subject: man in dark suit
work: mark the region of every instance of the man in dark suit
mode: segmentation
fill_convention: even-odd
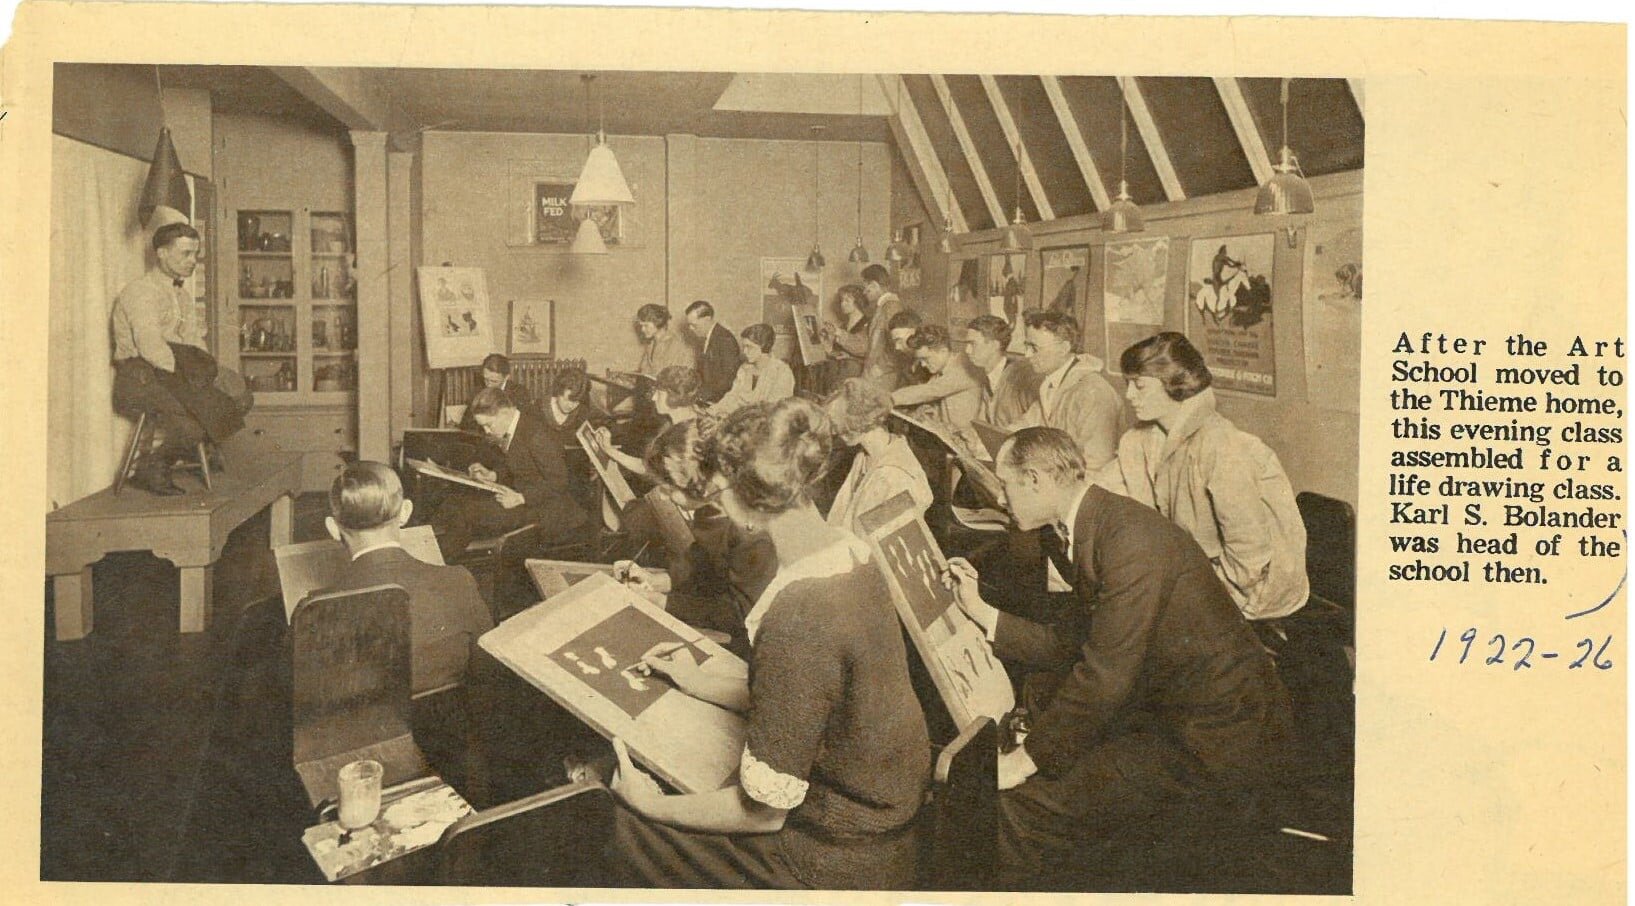
[[[475,537],[501,534],[534,522],[547,542],[573,537],[589,520],[570,492],[570,481],[563,455],[564,439],[533,412],[520,410],[503,389],[486,387],[473,398],[469,408],[480,429],[497,443],[505,458],[498,469],[475,463],[467,469],[473,477],[507,486],[503,490],[492,492],[477,490],[448,498],[430,520],[445,559],[451,562],[464,552]]]
[[[1055,888],[1064,883],[1057,872],[1076,870],[1081,845],[1173,826],[1190,810],[1220,808],[1278,775],[1293,739],[1289,703],[1272,663],[1197,544],[1181,529],[1149,508],[1090,484],[1077,442],[1058,428],[1029,427],[1010,436],[997,454],[996,471],[1019,530],[1041,529],[1051,588],[1070,592],[1081,607],[1072,618],[1052,627],[994,609],[981,597],[975,570],[963,559],[950,560],[949,579],[961,608],[985,629],[1001,659],[1044,674],[1028,677],[1026,702],[1036,717],[1023,745],[1000,756],[1000,870],[1007,888]]]
[[[501,354],[495,353],[486,356],[481,366],[481,377],[484,388],[496,388],[505,392],[519,409],[526,411],[537,411],[532,395],[521,381],[513,379],[511,363],[507,357]],[[468,405],[459,425],[462,430],[475,432],[480,430]]]
[[[392,469],[381,463],[361,461],[348,465],[334,481],[329,492],[330,516],[324,521],[330,536],[344,543],[351,557],[334,585],[321,591],[325,593],[389,584],[401,585],[410,595],[412,689],[416,694],[460,682],[465,673],[469,654],[475,639],[493,627],[492,617],[473,576],[465,567],[428,564],[409,555],[400,544],[399,532],[412,513],[412,501],[404,499],[400,479]]]
[[[696,300],[685,309],[685,317],[690,331],[700,344],[697,365],[701,383],[698,399],[703,404],[713,404],[722,398],[732,386],[743,360],[738,339],[731,331],[716,322],[713,306],[705,300]]]

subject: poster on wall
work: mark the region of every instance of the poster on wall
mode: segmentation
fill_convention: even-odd
[[[546,160],[508,160],[506,208],[506,244],[511,247],[527,247],[566,253],[576,237],[580,222],[588,218],[597,224],[608,248],[627,248],[639,245],[635,205],[572,205],[570,201],[578,176],[561,173],[559,165]],[[640,188],[632,181],[631,192],[640,198]]]
[[[987,313],[1003,318],[1013,326],[1012,341],[1007,351],[1019,353],[1023,351],[1023,331],[1016,329],[1020,326],[1025,303],[1027,257],[1025,253],[1001,253],[988,256],[987,297]]]
[[[1199,238],[1191,240],[1188,261],[1187,335],[1203,354],[1218,388],[1275,396],[1275,360],[1271,283],[1275,235],[1267,233],[1244,236]]]
[[[983,303],[981,297],[980,260],[973,258],[968,258],[953,262],[949,272],[953,277],[949,285],[947,297],[950,331],[956,339],[963,335],[964,328],[972,319],[983,313]]]
[[[922,225],[917,223],[903,229],[903,241],[906,247],[906,258],[901,262],[894,265],[897,288],[900,296],[908,303],[919,303],[923,278],[920,255],[920,245],[922,237]]]
[[[595,222],[601,233],[604,244],[611,247],[621,244],[623,233],[622,205],[573,205],[569,203],[576,181],[551,181],[534,183],[533,224],[534,243],[540,245],[571,244],[576,236],[581,221],[588,218]]]
[[[791,337],[795,334],[791,305],[812,306],[813,311],[819,310],[822,298],[822,274],[804,271],[805,258],[762,257],[761,261],[759,291],[762,302],[762,321],[772,326],[778,335]]]
[[[509,355],[554,355],[554,300],[512,300],[510,304],[509,321]]]
[[[1106,332],[1107,367],[1110,372],[1116,370],[1119,356],[1129,346],[1163,329],[1165,297],[1169,264],[1169,237],[1157,237],[1143,240],[1108,243],[1104,248],[1104,283],[1103,292]]]
[[[1303,320],[1307,399],[1319,407],[1354,413],[1358,411],[1360,372],[1360,339],[1362,292],[1362,229],[1353,223],[1314,222],[1308,227],[1303,275]]]
[[[1086,293],[1089,270],[1089,249],[1082,247],[1072,248],[1044,249],[1041,254],[1039,309],[1058,311],[1074,318],[1084,326]]]
[[[490,321],[489,303],[484,272],[481,268],[463,267],[420,267],[417,272],[428,368],[435,369],[479,365],[485,356],[499,348]]]

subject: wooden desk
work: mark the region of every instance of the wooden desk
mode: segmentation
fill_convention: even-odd
[[[293,496],[301,492],[302,461],[299,455],[277,455],[234,463],[230,471],[214,476],[214,491],[198,489],[181,496],[159,497],[131,487],[117,497],[108,489],[47,514],[46,565],[54,586],[56,638],[60,641],[80,639],[93,629],[91,566],[112,551],[147,550],[179,567],[181,633],[198,632],[205,628],[211,599],[211,570],[231,531],[265,508],[271,507],[271,545],[278,546],[291,541]]]

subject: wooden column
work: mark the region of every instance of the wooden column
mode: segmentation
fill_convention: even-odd
[[[354,148],[354,217],[357,240],[357,266],[358,454],[360,459],[388,462],[391,443],[388,280],[387,203],[386,132],[354,131],[349,132]]]
[[[394,151],[387,154],[387,210],[389,337],[389,379],[390,393],[389,416],[389,439],[399,438],[413,423],[413,307],[415,303],[413,292],[412,238],[411,178],[415,154]]]

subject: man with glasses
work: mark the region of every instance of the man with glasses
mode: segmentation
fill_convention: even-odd
[[[1104,362],[1091,354],[1074,354],[1079,337],[1079,326],[1074,318],[1060,311],[1029,311],[1024,318],[1024,346],[1029,364],[1040,381],[1037,398],[1022,419],[1027,424],[1058,428],[1068,433],[1078,445],[1086,465],[1094,474],[1114,457],[1121,430],[1121,401],[1102,373]]]

